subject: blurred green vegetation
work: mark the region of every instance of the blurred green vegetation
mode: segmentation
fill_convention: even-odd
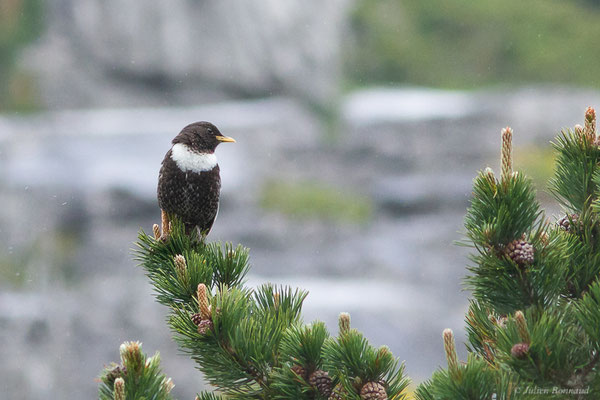
[[[1,287],[22,287],[29,278],[30,274],[26,267],[29,260],[28,254],[21,254],[17,255],[0,253],[0,277]]]
[[[21,288],[38,284],[58,281],[68,284],[77,283],[82,274],[80,260],[76,257],[81,246],[82,238],[74,232],[59,229],[41,237],[33,238],[30,244],[15,249],[11,247],[6,250],[0,248],[0,290],[4,287]]]
[[[341,190],[319,182],[292,182],[270,181],[263,188],[261,199],[261,206],[268,210],[278,211],[290,216],[298,218],[317,218],[340,222],[363,223],[369,220],[372,212],[372,202],[367,198],[359,194]]]
[[[533,145],[524,147],[516,147],[514,153],[514,169],[522,172],[533,180],[535,186],[539,195],[541,191],[547,191],[548,183],[554,172],[555,153],[552,147],[548,145],[544,146],[536,146]]]
[[[26,45],[38,37],[42,31],[43,23],[43,15],[42,0],[0,0],[0,110],[8,108],[13,109],[25,110],[35,108],[37,104],[34,79],[30,74],[18,70],[16,63],[20,50]]]
[[[483,85],[506,84],[518,84],[536,82],[563,83],[599,87],[600,83],[597,77],[600,61],[597,42],[600,35],[600,0],[480,0],[476,1],[466,0],[393,0],[389,1],[359,0],[352,15],[351,26],[355,37],[346,50],[346,73],[350,85],[385,84],[402,83],[453,88],[470,88]]]

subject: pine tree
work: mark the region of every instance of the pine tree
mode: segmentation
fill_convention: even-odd
[[[404,368],[386,347],[374,348],[358,331],[351,329],[349,314],[341,313],[339,320],[340,331],[337,337],[331,336],[323,322],[304,324],[301,317],[301,307],[307,293],[301,290],[267,284],[252,290],[243,284],[249,268],[249,249],[229,244],[208,243],[186,235],[183,224],[175,219],[172,223],[170,236],[164,241],[159,228],[155,224],[153,238],[140,231],[136,256],[155,290],[157,301],[170,309],[168,323],[181,350],[192,358],[208,383],[216,390],[197,394],[197,400],[242,399],[347,399],[363,400],[404,399],[409,381],[404,375]],[[101,373],[99,399],[168,399],[172,384],[158,370],[158,355],[148,359],[141,353],[140,344],[135,344],[136,351],[128,350],[134,345],[126,343],[122,347],[122,365],[112,364]]]
[[[419,386],[415,393],[418,400],[457,399],[538,399],[550,395],[560,398],[590,399],[600,392],[600,223],[600,139],[596,134],[595,110],[587,108],[584,125],[562,131],[553,143],[556,154],[555,173],[549,189],[565,212],[552,224],[545,216],[536,198],[532,182],[512,166],[512,128],[502,129],[500,179],[488,168],[475,177],[472,200],[465,219],[466,238],[463,244],[473,248],[466,284],[473,294],[466,317],[468,359],[464,363],[458,360],[454,335],[448,328],[442,335],[448,365]],[[253,290],[243,284],[249,268],[248,249],[230,244],[207,243],[186,235],[182,224],[174,219],[169,239],[163,241],[159,227],[154,226],[154,237],[139,233],[137,256],[155,290],[157,301],[170,309],[169,325],[181,350],[190,356],[216,391],[199,393],[197,400],[240,399],[340,399],[371,400],[405,398],[409,381],[404,375],[404,368],[385,346],[375,349],[359,332],[351,328],[349,314],[340,314],[338,336],[331,336],[322,321],[304,325],[300,314],[306,291],[265,284]],[[159,356],[145,357],[138,342],[126,342],[121,347],[122,363],[109,365],[100,376],[99,399],[170,398],[171,382],[159,371]]]
[[[447,399],[537,399],[552,396],[556,398],[597,398],[600,391],[600,282],[600,227],[598,223],[600,208],[600,142],[596,134],[595,111],[588,107],[584,125],[562,131],[553,143],[556,154],[556,164],[554,176],[550,183],[550,191],[562,207],[564,214],[553,224],[546,219],[536,200],[532,182],[522,174],[512,170],[512,129],[502,129],[501,168],[500,180],[489,167],[475,178],[472,199],[465,219],[466,245],[473,247],[466,283],[473,295],[466,317],[469,356],[464,364],[457,359],[452,331],[446,330],[443,335],[448,367],[435,372],[432,377],[417,388],[416,397],[421,400]]]

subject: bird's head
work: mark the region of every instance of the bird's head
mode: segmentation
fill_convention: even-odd
[[[175,144],[179,143],[184,144],[190,148],[190,149],[200,153],[212,153],[221,142],[236,142],[233,138],[222,135],[217,127],[211,123],[203,121],[190,124],[183,128],[181,132],[173,139],[172,143]]]

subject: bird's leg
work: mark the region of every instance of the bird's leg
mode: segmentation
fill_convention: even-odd
[[[192,242],[200,242],[201,234],[200,229],[196,226],[186,225],[186,229],[185,231],[187,236],[189,236]]]
[[[196,227],[196,234],[199,242],[201,243],[205,243],[207,235],[208,235],[208,231],[201,231],[199,227]]]
[[[162,234],[161,239],[165,240],[169,237],[171,232],[170,221],[167,213],[163,210],[161,210],[161,216]]]

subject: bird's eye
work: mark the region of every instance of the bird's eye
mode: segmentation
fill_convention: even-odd
[[[209,134],[213,134],[213,130],[210,128],[208,128],[207,131]]]

